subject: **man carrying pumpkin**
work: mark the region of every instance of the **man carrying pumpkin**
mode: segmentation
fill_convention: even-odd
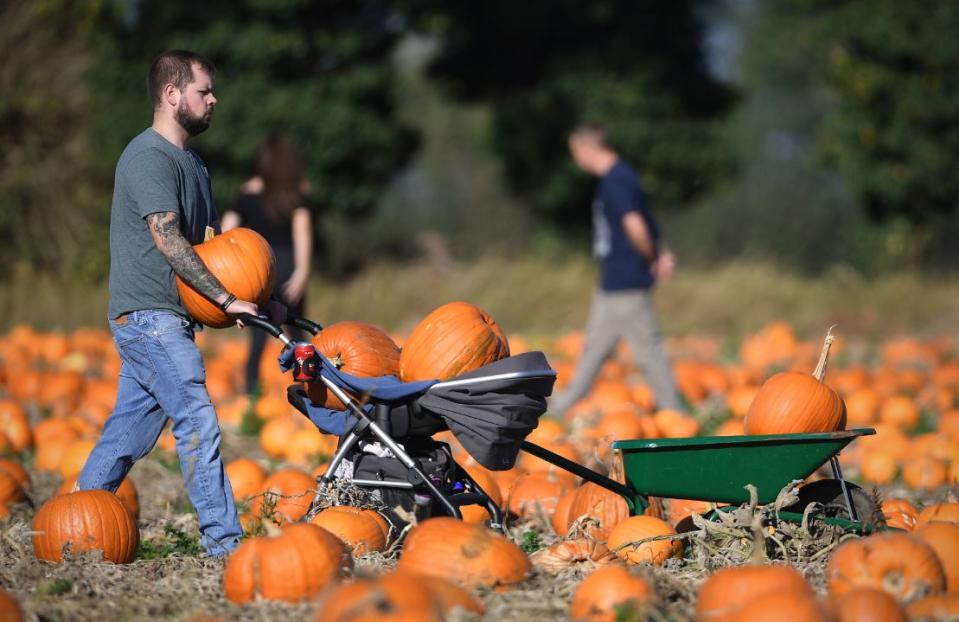
[[[655,395],[657,408],[682,410],[653,310],[651,288],[656,280],[666,281],[675,269],[675,258],[661,240],[658,228],[648,209],[638,175],[607,142],[605,130],[597,125],[580,125],[568,136],[568,146],[575,162],[580,169],[600,179],[592,206],[594,227],[593,253],[600,263],[601,279],[599,288],[594,294],[585,335],[584,350],[569,388],[552,399],[549,412],[561,417],[574,403],[587,394],[603,363],[613,352],[620,339],[626,340]]]
[[[194,339],[194,323],[178,296],[174,273],[232,316],[258,313],[258,307],[229,293],[198,257],[192,246],[203,241],[206,228],[219,224],[209,176],[203,161],[185,146],[187,140],[208,128],[217,101],[213,93],[213,65],[207,60],[190,52],[174,50],[162,53],[150,67],[149,87],[153,105],[153,124],[127,144],[116,169],[110,228],[109,322],[121,361],[116,405],[79,477],[78,488],[116,490],[134,463],[152,450],[168,418],[174,420],[172,429],[188,494],[198,516],[202,544],[211,556],[221,556],[238,546],[242,531],[219,451],[220,430],[206,386],[204,365]]]

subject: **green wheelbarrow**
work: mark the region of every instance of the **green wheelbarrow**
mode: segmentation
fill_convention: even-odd
[[[813,502],[841,510],[823,518],[827,523],[866,533],[874,528],[876,511],[873,497],[854,484],[844,481],[837,454],[857,437],[876,434],[873,428],[861,428],[846,431],[819,433],[629,440],[613,441],[612,448],[621,452],[626,483],[620,483],[525,440],[522,450],[624,497],[631,514],[642,514],[649,505],[649,496],[698,500],[736,505],[751,502],[748,484],[755,487],[760,505],[774,502],[781,490],[795,480],[803,480],[827,462],[831,463],[834,479],[824,479],[801,487],[798,501],[778,513],[779,520],[801,522],[805,508]]]

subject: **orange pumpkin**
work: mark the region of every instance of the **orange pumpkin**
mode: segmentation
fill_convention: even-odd
[[[65,447],[59,465],[59,473],[65,478],[69,478],[77,476],[82,470],[88,457],[96,445],[96,441],[91,439],[83,439],[74,441]]]
[[[234,500],[243,500],[248,498],[260,491],[267,476],[266,470],[256,462],[247,458],[239,458],[231,461],[225,465],[225,471],[231,485]]]
[[[400,350],[385,331],[373,325],[361,322],[340,322],[326,327],[312,339],[315,348],[325,356],[339,370],[358,377],[376,377],[388,375],[399,376]],[[322,382],[308,383],[308,395],[313,402],[335,410],[345,410],[345,404],[329,391]]]
[[[649,541],[636,544],[636,542],[650,537],[676,535],[675,529],[663,520],[650,516],[641,515],[630,517],[616,525],[609,534],[608,545],[610,549],[629,564],[650,563],[660,566],[668,558],[681,556],[683,549],[682,541],[676,539],[666,539]]]
[[[746,433],[754,435],[792,433],[825,432],[843,429],[845,425],[845,408],[839,394],[823,382],[830,348],[834,338],[829,332],[826,337],[819,363],[811,376],[798,372],[783,372],[775,374],[762,385],[748,411],[744,423]]]
[[[792,622],[831,622],[828,612],[822,603],[813,595],[800,591],[787,589],[771,591],[744,605],[739,611],[736,617],[737,622],[767,622],[771,620],[788,620]]]
[[[448,517],[429,518],[409,531],[397,569],[451,580],[458,584],[468,587],[484,586],[495,588],[503,588],[522,581],[530,570],[530,562],[521,549],[503,536],[493,532],[480,525],[470,524]]]
[[[533,565],[551,574],[556,574],[571,569],[581,569],[589,571],[602,567],[612,565],[622,566],[622,560],[603,543],[590,538],[579,538],[572,540],[564,540],[550,546],[537,551],[530,556],[530,560]]]
[[[347,506],[336,506],[325,509],[312,518],[310,522],[325,529],[339,538],[351,548],[354,556],[358,556],[371,551],[384,551],[389,543],[390,526],[380,514],[373,510]]]
[[[625,520],[630,516],[629,508],[624,499],[619,495],[591,482],[587,482],[578,488],[569,508],[569,524],[583,516],[589,516],[597,521],[599,525],[591,526],[587,529],[587,534],[597,539],[605,539],[616,525]],[[611,468],[609,474],[610,479],[621,483],[625,481],[621,455],[614,454]]]
[[[658,599],[654,587],[643,578],[630,574],[628,570],[619,565],[597,569],[584,579],[573,593],[569,614],[572,619],[578,622],[612,622],[617,619],[618,610],[625,608],[631,611],[640,610],[656,603]]]
[[[4,590],[0,590],[0,619],[3,622],[22,622],[24,618],[23,612],[19,604],[15,598]]]
[[[0,516],[5,516],[9,511],[9,504],[18,502],[23,499],[25,495],[23,489],[17,480],[8,472],[4,471],[0,471]]]
[[[882,502],[881,509],[887,525],[890,527],[901,529],[907,531],[911,531],[915,528],[918,518],[918,509],[905,499],[891,498]]]
[[[116,495],[128,510],[135,521],[139,518],[139,507],[138,492],[132,479],[128,475],[121,483],[115,492]],[[55,494],[59,495],[66,494],[73,492],[78,476],[73,476],[64,480],[64,481],[57,490]]]
[[[338,580],[344,571],[352,568],[352,559],[342,541],[318,526],[306,523],[286,524],[270,535],[246,539],[227,559],[223,574],[224,593],[228,600],[237,603],[248,603],[258,598],[295,602],[311,597],[332,582]]]
[[[697,620],[723,622],[737,620],[741,609],[768,593],[797,592],[811,596],[813,592],[811,587],[802,575],[793,567],[782,565],[748,565],[729,567],[717,570],[700,586],[696,601]]]
[[[133,561],[139,542],[139,533],[132,515],[116,495],[102,490],[87,490],[54,496],[37,511],[32,526],[33,533],[32,540],[35,554],[38,559],[60,563],[63,559],[63,549],[66,544],[72,553],[97,550],[102,551],[103,559],[115,563],[128,563]]]
[[[465,302],[454,302],[443,305],[432,312],[416,326],[405,343],[400,356],[400,376],[404,382],[435,379],[445,380],[509,356],[509,347],[505,336],[492,318],[478,307]]]
[[[865,587],[861,587],[852,590],[837,598],[831,599],[830,604],[834,622],[907,622],[906,613],[893,596],[881,589]]]
[[[959,523],[959,502],[942,502],[928,505],[922,509],[917,518],[917,526],[932,521],[937,521]]]
[[[905,430],[911,430],[918,424],[920,416],[919,408],[912,399],[904,395],[893,395],[883,400],[879,413],[879,419],[884,423],[892,425]]]
[[[830,556],[826,570],[827,585],[831,595],[840,596],[857,587],[874,587],[885,590],[902,602],[908,603],[930,594],[942,592],[945,586],[945,576],[942,565],[934,549],[922,540],[912,535],[888,532],[842,543]]]
[[[926,597],[910,604],[907,608],[909,619],[918,622],[934,622],[951,621],[959,619],[959,593],[945,593]]]
[[[930,522],[922,525],[915,530],[915,535],[931,546],[938,556],[943,566],[946,580],[946,592],[959,592],[959,524],[946,522]]]
[[[930,490],[946,483],[948,470],[946,463],[930,456],[921,456],[905,461],[902,472],[903,479],[911,488],[923,490]]]
[[[866,387],[859,389],[845,397],[845,401],[847,412],[847,421],[848,425],[853,426],[869,425],[875,421],[880,405],[882,399],[880,394],[874,389]]]
[[[548,517],[552,516],[561,498],[568,489],[567,485],[550,474],[537,472],[522,476],[515,481],[510,491],[508,503],[509,510],[517,516],[533,516],[539,512]]]
[[[276,504],[273,508],[273,520],[294,522],[303,517],[308,511],[314,497],[315,481],[310,475],[297,469],[280,469],[264,481],[260,496],[256,497],[251,505],[251,512],[256,516],[260,516],[268,499]]]
[[[560,536],[565,536],[569,529],[571,520],[570,511],[578,489],[574,488],[569,490],[560,497],[550,521],[553,529],[556,534]]]
[[[260,306],[265,306],[273,290],[275,274],[275,257],[269,244],[262,236],[251,229],[238,227],[209,239],[193,247],[195,251],[210,272],[217,277],[227,291],[243,300],[250,301]],[[177,287],[184,306],[194,319],[207,326],[214,328],[225,328],[235,324],[235,320],[220,310],[219,307],[176,276]]]
[[[5,472],[9,475],[25,490],[31,486],[31,479],[29,474],[25,468],[19,463],[15,461],[6,459],[0,459],[0,472]]]
[[[888,452],[879,450],[863,451],[859,466],[864,481],[875,484],[888,484],[894,480],[897,472],[897,461],[894,455]]]
[[[348,583],[339,584],[330,589],[321,599],[314,622],[341,622],[378,619],[378,616],[414,616],[418,619],[428,619],[441,616],[441,611],[431,591],[420,578],[410,573],[392,573],[376,579],[360,578]]]
[[[33,442],[32,433],[26,412],[19,403],[8,399],[0,399],[0,433],[6,436],[10,443],[13,452],[20,452],[30,448]]]

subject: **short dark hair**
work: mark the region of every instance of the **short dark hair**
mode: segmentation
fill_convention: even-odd
[[[603,125],[591,122],[585,122],[577,125],[569,132],[569,138],[585,139],[593,141],[602,146],[608,146],[607,137],[607,130]]]
[[[195,53],[183,50],[168,50],[159,55],[152,63],[149,74],[149,91],[152,104],[156,107],[162,100],[162,92],[164,85],[172,83],[182,91],[194,80],[193,69],[194,64],[198,65],[213,77],[215,73],[215,67],[211,61]]]

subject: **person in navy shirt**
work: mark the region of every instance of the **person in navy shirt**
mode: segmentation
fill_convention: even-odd
[[[658,409],[682,409],[653,309],[651,291],[655,282],[669,280],[675,268],[675,257],[665,246],[658,227],[649,210],[638,174],[607,142],[605,129],[595,125],[582,125],[573,130],[567,139],[572,158],[580,169],[599,178],[593,205],[593,253],[600,265],[600,284],[594,295],[585,334],[584,350],[569,388],[551,400],[550,413],[560,417],[589,391],[601,367],[613,352],[620,339],[625,339],[654,394]]]

